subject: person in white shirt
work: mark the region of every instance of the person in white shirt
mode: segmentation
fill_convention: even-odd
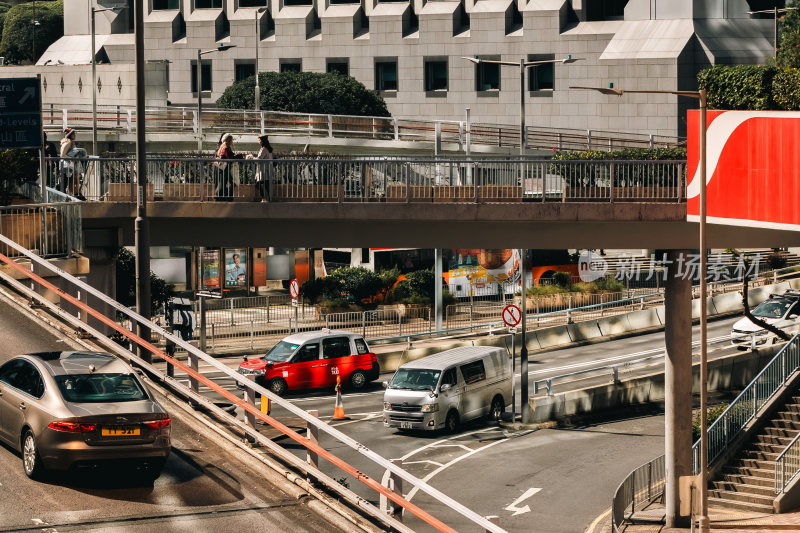
[[[265,134],[258,137],[260,148],[255,157],[248,155],[248,159],[269,160],[266,162],[257,164],[254,180],[256,184],[256,196],[261,198],[261,202],[267,202],[270,196],[272,176],[272,170],[273,149],[269,142],[268,136]]]

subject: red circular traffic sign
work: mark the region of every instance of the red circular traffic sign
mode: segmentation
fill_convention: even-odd
[[[290,291],[290,295],[292,299],[297,299],[299,295],[299,283],[296,279],[292,279],[290,283],[289,289]]]
[[[505,307],[502,312],[502,318],[505,324],[510,327],[515,327],[520,323],[522,314],[520,308],[517,306],[512,304]]]

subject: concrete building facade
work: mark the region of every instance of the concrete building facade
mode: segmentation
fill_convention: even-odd
[[[473,122],[515,124],[519,121],[519,68],[472,64],[463,56],[512,61],[563,58],[571,55],[581,61],[530,68],[525,88],[527,122],[530,126],[619,131],[664,135],[685,135],[685,110],[697,103],[668,95],[627,95],[622,99],[568,88],[572,86],[609,86],[630,89],[695,89],[697,71],[717,63],[763,63],[772,53],[773,20],[752,18],[746,11],[775,5],[769,0],[328,0],[147,0],[145,18],[146,59],[165,63],[165,96],[172,105],[192,105],[197,101],[195,63],[198,51],[233,43],[236,48],[203,56],[202,70],[203,101],[211,103],[235,80],[255,73],[255,45],[259,46],[259,71],[298,70],[316,72],[341,71],[382,93],[394,117],[463,120],[466,108],[470,108]],[[65,0],[65,36],[48,49],[37,64],[46,73],[50,64],[85,65],[89,62],[88,3],[83,0]],[[114,64],[134,61],[130,0],[127,9],[97,13],[97,58]]]

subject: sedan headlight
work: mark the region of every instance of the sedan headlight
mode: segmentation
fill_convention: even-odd
[[[435,403],[433,404],[425,404],[421,406],[421,412],[429,413],[432,412],[438,411],[439,406],[437,406],[439,405]]]
[[[384,410],[389,411],[393,410],[392,409],[391,404],[390,402],[384,402],[383,406]]]

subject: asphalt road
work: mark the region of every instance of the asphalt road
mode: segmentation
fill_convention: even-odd
[[[153,485],[143,485],[118,472],[106,471],[75,476],[51,475],[43,482],[30,481],[24,474],[19,456],[8,447],[0,446],[0,532],[41,531],[52,533],[68,531],[155,533],[174,532],[207,532],[250,531],[283,532],[289,531],[326,532],[346,531],[350,528],[338,526],[342,518],[336,517],[334,522],[318,514],[303,500],[297,499],[295,490],[285,488],[287,482],[251,458],[219,445],[197,431],[197,424],[192,418],[171,409],[173,450],[161,476]],[[4,302],[0,300],[0,363],[19,353],[50,350],[69,349],[63,342]]]
[[[381,412],[383,391],[379,381],[390,379],[391,374],[384,374],[363,391],[344,393],[345,412],[352,420],[330,422],[351,437],[387,458],[403,458],[406,469],[480,514],[501,516],[501,526],[511,531],[581,532],[608,507],[617,485],[631,470],[663,453],[664,416],[654,415],[568,429],[542,429],[535,431],[513,431],[480,421],[465,426],[454,436],[437,433],[408,434],[383,427]],[[663,331],[650,334],[529,355],[531,381],[611,362],[622,362],[656,354],[664,347]],[[331,391],[303,391],[289,394],[287,399],[302,409],[319,411],[321,418],[330,421],[336,400]],[[410,493],[406,486],[406,496],[459,530],[476,530],[468,522],[420,492]],[[323,436],[321,442],[332,451],[372,477],[382,480],[384,473],[351,449]],[[333,477],[340,478],[366,499],[378,503],[375,493],[324,463],[322,468]],[[297,431],[304,431],[305,423],[276,406],[271,414]],[[709,338],[726,337],[735,318],[709,323]],[[710,352],[712,358],[735,351],[726,341]],[[580,377],[582,387],[588,380],[609,381],[610,373]],[[288,444],[288,440],[270,428],[262,427],[264,434]],[[212,373],[229,390],[236,390],[231,379]],[[223,359],[230,368],[238,367],[240,358]],[[648,367],[650,372],[664,367],[661,359]],[[412,517],[406,521],[416,527],[426,529]],[[305,451],[290,444],[298,456],[305,457]],[[511,505],[527,493],[528,497],[516,505]]]

